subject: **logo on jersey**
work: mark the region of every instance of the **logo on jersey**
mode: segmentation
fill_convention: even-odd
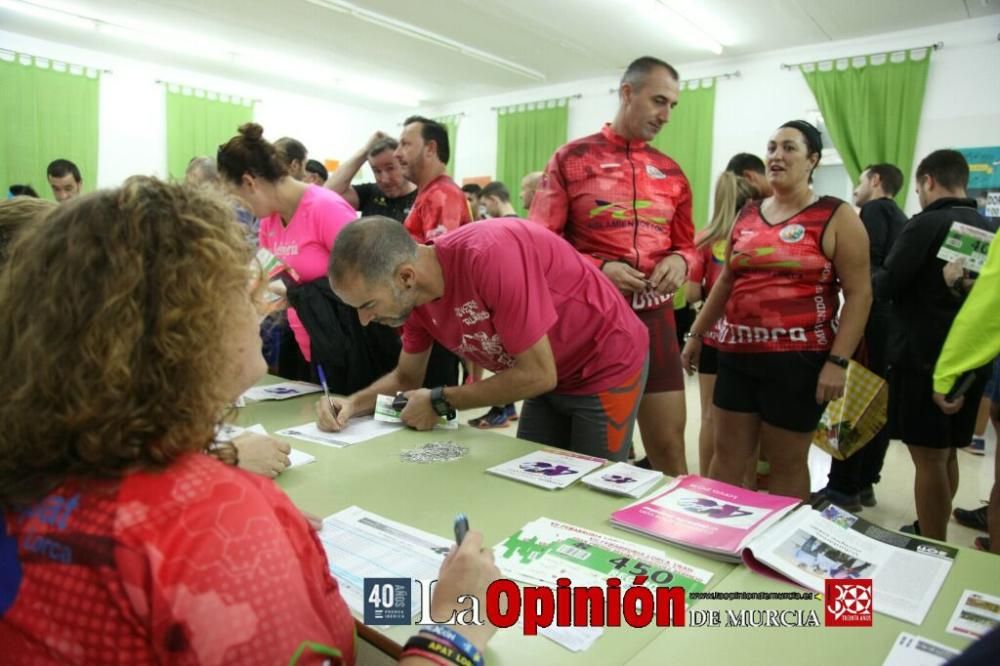
[[[805,235],[805,229],[802,225],[794,224],[786,227],[780,231],[779,236],[785,243],[796,243],[802,240]]]
[[[469,358],[474,361],[478,360],[477,357],[490,359],[497,367],[510,368],[514,366],[515,360],[505,349],[499,334],[490,335],[482,330],[474,333],[463,333],[461,345],[455,351],[460,355]]]
[[[654,179],[665,179],[666,175],[656,167],[647,163],[646,168],[646,172],[648,176]]]
[[[717,262],[722,264],[725,260],[728,247],[728,241],[724,239],[714,242],[711,248],[713,259]]]
[[[664,225],[669,221],[666,217],[646,214],[640,211],[653,207],[653,202],[648,200],[638,200],[618,202],[614,202],[598,199],[594,202],[598,205],[589,211],[589,216],[592,220],[609,212],[612,220],[627,221],[634,217],[643,222],[660,225]]]
[[[775,261],[768,258],[777,252],[777,248],[771,247],[762,247],[758,248],[753,248],[751,252],[734,250],[732,258],[732,264],[739,268],[755,269],[800,268],[801,262],[789,259]]]
[[[490,313],[480,310],[480,306],[475,300],[471,300],[460,306],[454,309],[455,315],[461,320],[463,324],[470,326],[482,321],[490,319]]]

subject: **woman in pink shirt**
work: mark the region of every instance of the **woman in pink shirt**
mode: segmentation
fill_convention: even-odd
[[[239,128],[239,133],[220,148],[217,158],[219,171],[233,193],[243,198],[261,221],[259,231],[260,247],[267,249],[290,269],[289,275],[298,283],[307,283],[325,276],[330,253],[337,235],[342,228],[357,217],[356,211],[339,195],[322,187],[306,184],[291,177],[272,144],[262,138],[262,126],[247,122]],[[312,360],[310,338],[295,310],[288,308],[289,324],[304,358],[307,362]]]

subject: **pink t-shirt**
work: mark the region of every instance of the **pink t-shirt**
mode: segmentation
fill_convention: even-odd
[[[302,283],[310,282],[326,275],[330,254],[336,236],[344,226],[357,218],[357,211],[338,194],[323,187],[309,185],[287,226],[282,224],[281,216],[276,213],[261,220],[259,232],[260,246],[268,250],[297,273]],[[305,359],[311,361],[311,349],[309,337],[294,308],[288,308],[289,323]]]
[[[648,331],[609,280],[566,241],[540,225],[514,218],[501,218],[464,226],[432,241],[446,283],[443,297],[414,309],[403,328],[403,349],[413,354],[428,350],[434,339],[457,354],[497,373],[514,366],[516,355],[525,352],[547,334],[557,367],[558,383],[554,392],[573,395],[593,395],[623,384],[642,367],[648,348]]]

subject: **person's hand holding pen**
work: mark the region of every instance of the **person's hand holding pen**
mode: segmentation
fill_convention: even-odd
[[[337,432],[346,427],[349,419],[357,412],[351,399],[334,396],[329,396],[318,400],[315,407],[316,415],[316,422],[319,429],[328,432]]]
[[[343,429],[355,410],[349,400],[345,398],[338,398],[331,396],[327,380],[322,365],[317,363],[316,369],[324,394],[324,398],[316,404],[317,425],[321,431],[336,432]]]
[[[431,602],[431,615],[433,619],[444,620],[468,608],[468,603],[459,605],[457,598],[470,593],[484,603],[488,585],[502,576],[495,563],[492,549],[484,546],[484,538],[482,533],[468,529],[468,521],[461,513],[455,525],[457,543],[442,564]],[[481,653],[485,653],[487,641],[496,633],[496,627],[490,624],[483,614],[484,624],[463,626],[448,625],[450,629],[456,631],[475,645]]]

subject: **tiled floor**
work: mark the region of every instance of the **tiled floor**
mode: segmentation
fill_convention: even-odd
[[[876,486],[877,507],[865,508],[860,515],[871,522],[894,530],[916,519],[913,498],[913,465],[905,446],[895,440],[890,446],[885,462],[881,483]],[[996,432],[988,425],[986,456],[975,456],[959,450],[960,482],[954,505],[965,508],[978,508],[987,500],[993,481],[994,458],[997,450]],[[700,425],[700,407],[697,378],[687,378],[686,391],[687,413],[686,436],[686,452],[689,470],[697,472],[697,444]],[[813,491],[825,486],[831,457],[813,446],[809,461]],[[970,547],[974,538],[985,533],[962,527],[952,520],[949,526],[948,541]],[[461,422],[465,423],[468,419],[481,414],[486,410],[472,410],[460,413]],[[513,436],[516,432],[516,424],[496,432]],[[635,440],[641,456],[641,441],[637,432]]]

